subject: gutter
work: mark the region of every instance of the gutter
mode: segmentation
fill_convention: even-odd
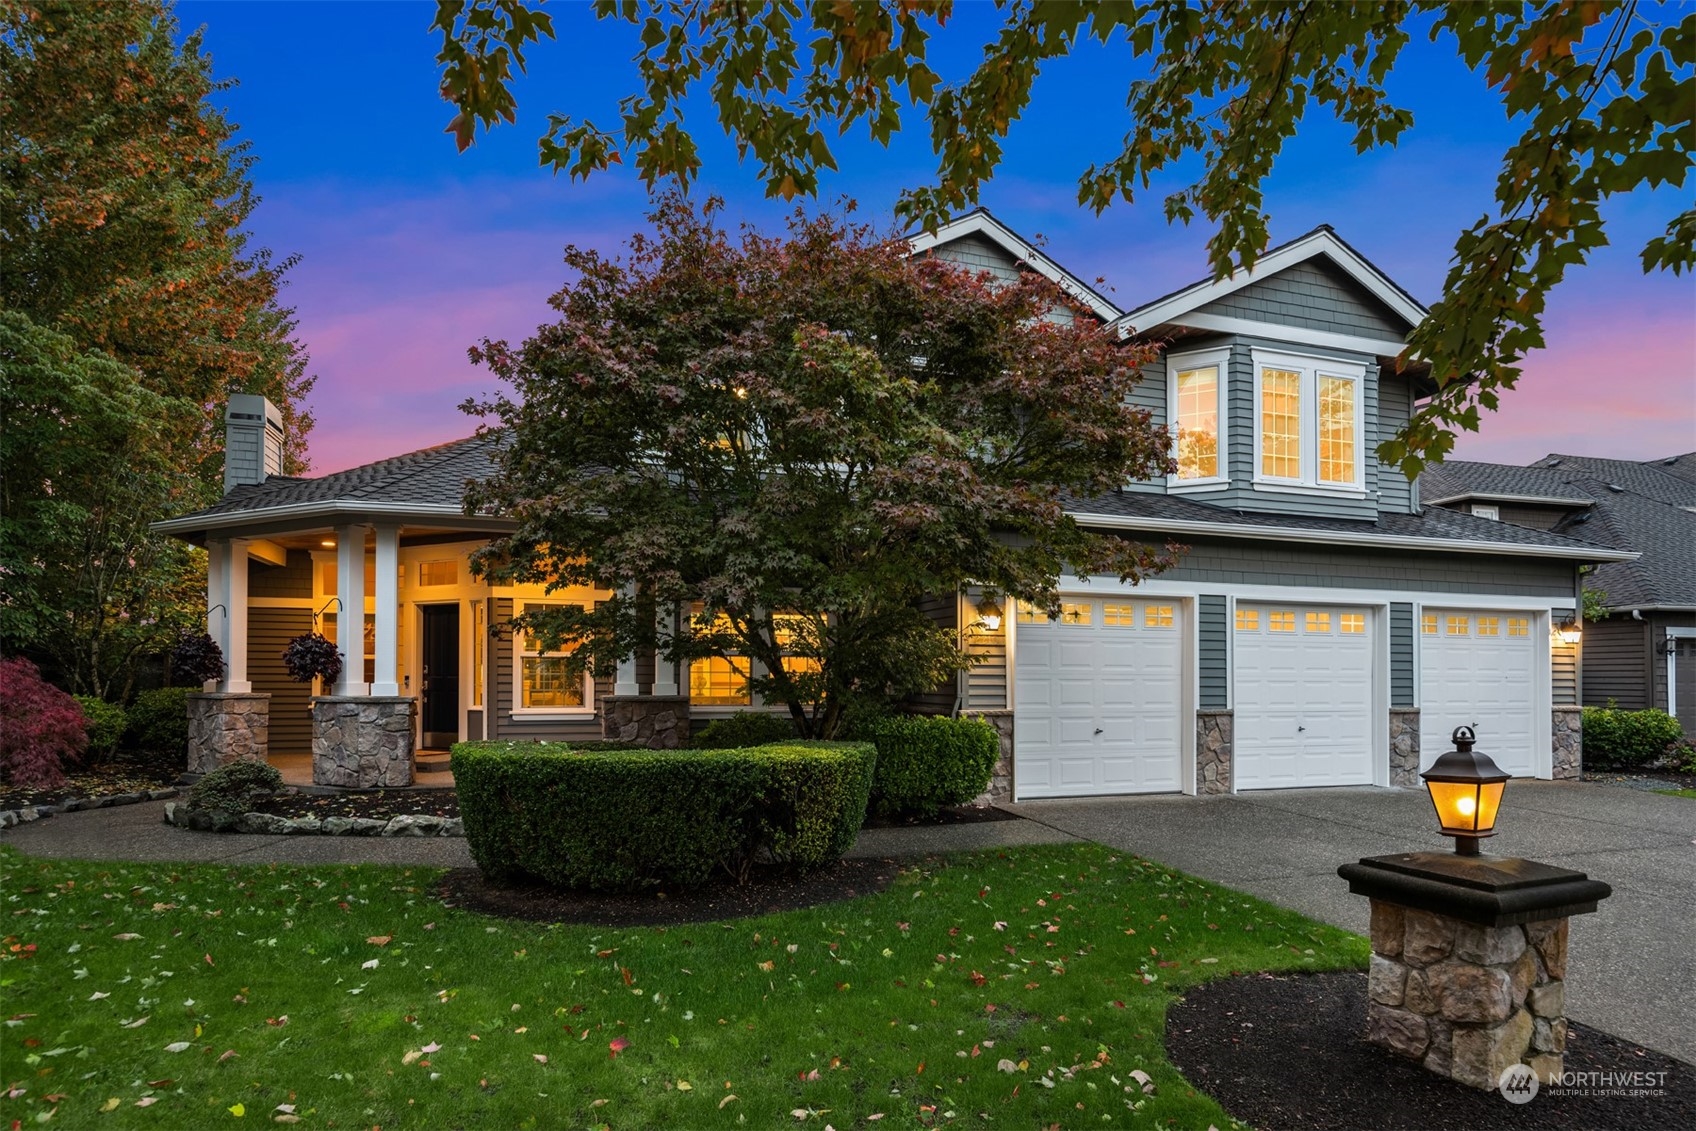
[[[335,500],[292,504],[208,515],[198,514],[163,520],[150,524],[150,529],[161,533],[182,536],[190,534],[299,519],[323,518],[333,524],[335,519],[350,516],[365,518],[429,519],[462,524],[474,524],[491,529],[509,529],[516,524],[497,515],[468,515],[461,509],[429,504],[376,503],[354,500]]]
[[[1111,529],[1157,531],[1206,536],[1306,543],[1326,543],[1390,549],[1443,551],[1508,556],[1526,556],[1584,562],[1617,562],[1638,560],[1640,553],[1579,546],[1573,548],[1451,539],[1398,537],[1340,531],[1298,530],[1282,527],[1246,525],[1228,525],[1186,520],[1161,520],[1072,512],[1067,513],[1081,525]]]

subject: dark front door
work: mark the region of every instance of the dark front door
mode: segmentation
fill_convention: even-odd
[[[444,749],[458,740],[460,691],[459,605],[422,605],[422,695],[421,714],[422,746],[427,749]]]

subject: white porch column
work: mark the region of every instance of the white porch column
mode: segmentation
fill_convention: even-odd
[[[674,696],[680,694],[678,683],[678,666],[675,661],[665,658],[656,651],[653,692],[654,696]],[[676,633],[676,609],[665,606],[656,606],[656,631],[662,642]]]
[[[221,642],[226,662],[226,677],[220,690],[231,693],[251,693],[253,688],[247,674],[248,632],[248,539],[233,539],[227,543],[227,557],[225,569],[225,590],[228,609],[226,641]]]
[[[378,524],[375,528],[374,635],[375,656],[374,679],[369,692],[375,696],[396,696],[400,694],[397,676],[398,626],[398,526]]]
[[[633,653],[619,661],[617,669],[613,694],[617,696],[634,696],[640,694],[640,686],[637,679],[635,654]],[[633,603],[636,599],[636,587],[632,584],[623,587],[621,597],[624,601]]]
[[[209,539],[207,544],[208,558],[208,579],[206,633],[217,643],[227,661],[229,657],[230,619],[230,595],[229,588],[231,545],[229,541]],[[206,681],[202,690],[209,693],[225,690],[219,681]]]
[[[366,527],[359,525],[345,525],[336,528],[337,541],[338,587],[337,645],[343,660],[343,671],[334,688],[334,694],[340,696],[364,696],[369,694],[369,687],[364,680],[363,646],[364,588],[364,544]]]

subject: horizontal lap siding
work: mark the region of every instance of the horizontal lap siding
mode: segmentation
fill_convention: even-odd
[[[312,730],[310,715],[311,684],[297,682],[290,678],[281,656],[289,640],[312,629],[311,611],[304,609],[251,608],[248,615],[248,675],[255,691],[269,693],[269,751],[273,754],[310,754],[312,747]]]
[[[1416,708],[1413,609],[1412,603],[1391,603],[1389,613],[1391,680],[1391,707],[1396,708]]]
[[[492,738],[553,740],[596,739],[601,738],[601,724],[597,714],[564,719],[541,719],[517,717],[512,714],[516,687],[513,640],[509,627],[490,640],[490,659],[495,685]],[[492,624],[503,625],[513,617],[512,598],[495,598]],[[612,680],[597,679],[593,688],[597,709],[601,698],[611,692]]]
[[[1578,667],[1579,645],[1562,643],[1556,639],[1551,648],[1552,704],[1556,706],[1569,706],[1578,704]]]
[[[1204,710],[1224,710],[1229,704],[1227,600],[1224,595],[1202,595],[1197,600],[1199,655],[1199,707]]]
[[[289,550],[284,566],[274,566],[256,559],[249,558],[248,583],[249,598],[288,598],[310,600],[313,595],[311,555],[305,551]]]
[[[1347,549],[1342,547],[1239,540],[1209,542],[1186,536],[1171,536],[1173,540],[1191,546],[1175,567],[1159,575],[1160,579],[1211,584],[1302,586],[1321,588],[1360,588],[1478,594],[1572,597],[1574,572],[1572,565],[1525,558]],[[1159,542],[1168,536],[1155,533],[1136,535],[1140,541]]]
[[[1624,616],[1587,624],[1583,634],[1583,703],[1587,706],[1606,706],[1611,698],[1621,708],[1640,709],[1649,705],[1647,695],[1650,682],[1649,666],[1648,625]]]
[[[1323,331],[1401,341],[1407,328],[1401,319],[1341,270],[1318,258],[1301,262],[1201,307],[1200,312]]]
[[[1654,644],[1650,666],[1650,683],[1653,706],[1666,710],[1669,706],[1667,679],[1666,655],[1657,650],[1668,642],[1667,629],[1671,627],[1696,628],[1696,617],[1689,614],[1650,614],[1648,620],[1649,638]],[[1680,709],[1682,718],[1686,725],[1686,734],[1690,733],[1691,704],[1681,704]],[[1688,664],[1691,654],[1687,645],[1681,660]],[[1680,684],[1686,683],[1681,676]]]
[[[953,713],[961,697],[957,680],[927,692],[909,696],[906,706],[917,713],[931,715],[948,715]],[[958,617],[959,598],[957,593],[923,599],[917,607],[937,627],[948,631],[958,639],[959,624]]]

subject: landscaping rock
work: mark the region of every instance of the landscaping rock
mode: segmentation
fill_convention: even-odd
[[[1410,1058],[1421,1059],[1429,1044],[1429,1031],[1425,1018],[1406,1011],[1389,1008],[1369,1009],[1368,1041]]]
[[[438,835],[445,836],[464,837],[463,819],[457,818],[445,819]]]
[[[18,822],[18,814],[14,811],[8,810],[0,811],[0,828],[7,828],[14,827]]]
[[[384,836],[431,836],[440,834],[444,819],[436,816],[403,814],[390,819],[380,834]]]
[[[1520,1063],[1533,1029],[1533,1020],[1526,1010],[1518,1010],[1508,1019],[1498,1024],[1477,1028],[1455,1030],[1453,1037],[1453,1057],[1451,1074],[1454,1079],[1479,1089],[1493,1089],[1503,1071],[1511,1065]]]
[[[289,819],[269,814],[254,812],[249,812],[241,815],[234,823],[235,831],[242,833],[285,835],[296,831],[293,824]]]
[[[167,802],[164,808],[164,814],[163,819],[165,824],[174,826],[178,824],[178,811],[180,807],[178,803],[174,802]]]

